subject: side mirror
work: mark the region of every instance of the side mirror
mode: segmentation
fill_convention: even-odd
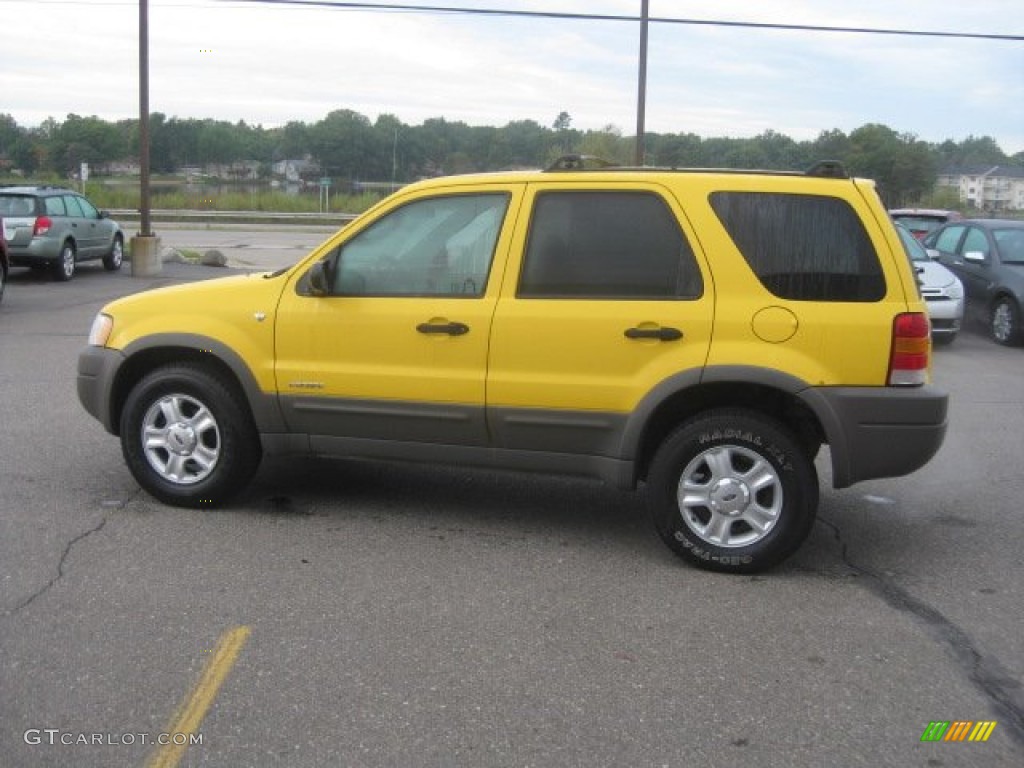
[[[972,263],[976,263],[980,264],[985,262],[986,258],[984,253],[979,251],[968,251],[963,254],[964,260]]]
[[[310,293],[314,296],[327,296],[330,292],[330,284],[326,262],[322,260],[314,264],[308,274],[309,279]]]
[[[933,260],[939,260],[941,255],[939,251],[934,249],[926,249],[927,255]]]
[[[99,218],[102,219],[107,219],[111,216],[110,215],[109,211],[104,210],[100,210],[98,213]]]

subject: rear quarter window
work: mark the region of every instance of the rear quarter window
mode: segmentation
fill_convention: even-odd
[[[750,268],[765,288],[779,298],[801,301],[874,302],[885,296],[885,282],[878,256],[857,214],[847,202],[839,198],[817,195],[722,191],[710,195],[711,206]]]

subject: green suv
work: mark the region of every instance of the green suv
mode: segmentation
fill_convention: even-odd
[[[818,503],[817,453],[827,444],[832,486],[912,473],[940,448],[946,428],[947,394],[930,384],[930,326],[911,263],[871,181],[850,178],[831,163],[801,174],[612,168],[589,171],[570,158],[549,170],[430,179],[404,188],[344,228],[291,268],[144,292],[112,302],[97,315],[77,369],[80,402],[121,442],[126,463],[142,487],[165,503],[197,507],[222,505],[249,480],[265,453],[431,462],[596,477],[622,489],[645,485],[655,528],[672,551],[702,568],[743,572],[766,568],[793,552],[811,529]]]
[[[119,225],[104,211],[100,211],[81,195],[67,188],[44,186],[14,186],[0,188],[0,213],[12,265],[51,270],[57,280],[66,281],[73,277],[77,262],[102,258],[105,269],[113,271],[121,267],[124,249],[124,235]]]

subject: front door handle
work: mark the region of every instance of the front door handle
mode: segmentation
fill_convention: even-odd
[[[425,334],[444,334],[452,336],[460,336],[469,332],[469,327],[463,323],[455,322],[447,323],[420,323],[416,328],[418,332]]]
[[[640,328],[634,327],[627,329],[624,333],[625,337],[629,339],[656,339],[662,341],[674,341],[682,338],[683,334],[680,330],[670,327],[648,328]]]

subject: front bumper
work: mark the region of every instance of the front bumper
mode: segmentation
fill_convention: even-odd
[[[963,299],[956,299],[941,297],[925,296],[927,310],[932,327],[932,331],[934,335],[956,334],[961,328],[965,307]]]
[[[86,411],[100,422],[108,432],[115,435],[119,434],[119,427],[112,409],[115,380],[119,369],[125,359],[120,351],[101,347],[89,346],[82,350],[78,358],[77,375],[77,390],[79,399]]]

